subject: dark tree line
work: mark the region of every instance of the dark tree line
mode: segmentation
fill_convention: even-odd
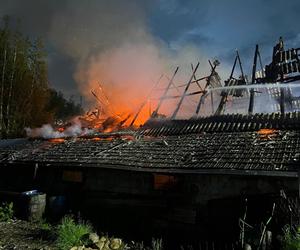
[[[77,114],[81,112],[81,107],[77,105],[71,100],[66,100],[61,93],[49,88],[48,83],[48,77],[45,50],[41,39],[31,40],[22,35],[17,29],[10,28],[9,17],[4,17],[2,25],[0,28],[0,138],[22,136],[24,133],[24,127],[36,127],[46,123],[52,122],[56,119],[63,119]]]
[[[72,97],[67,100],[63,95],[62,93],[57,91],[54,89],[49,89],[49,97],[48,102],[46,106],[46,110],[51,112],[54,116],[55,121],[56,120],[63,120],[84,113],[80,104],[76,104],[72,98]]]

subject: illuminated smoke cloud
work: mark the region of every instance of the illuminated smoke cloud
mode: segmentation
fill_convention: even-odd
[[[82,127],[79,121],[75,121],[72,125],[68,127],[63,131],[61,132],[54,129],[50,124],[46,124],[39,128],[35,128],[33,129],[29,128],[25,128],[26,133],[27,137],[36,138],[41,138],[48,139],[57,138],[74,137],[86,135],[93,133],[94,133],[94,130],[83,128]]]

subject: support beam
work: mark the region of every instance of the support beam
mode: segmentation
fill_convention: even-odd
[[[259,51],[259,48],[257,44],[256,46],[254,58],[252,73],[252,77],[251,84],[255,84],[256,80],[256,75],[257,59]],[[254,95],[255,93],[253,87],[250,91],[250,98],[248,110],[248,113],[251,114],[253,113],[254,103]]]
[[[214,114],[214,104],[213,95],[213,91],[211,91],[211,104],[212,114]]]
[[[204,97],[207,92],[206,90],[207,88],[210,84],[211,77],[212,77],[215,71],[215,68],[220,64],[214,64],[214,67],[213,65],[211,73],[207,78],[207,82],[204,88],[202,95],[201,95],[196,109],[195,116],[196,117],[197,117],[200,111],[201,105]],[[211,65],[210,61],[209,62]]]
[[[153,87],[150,91],[145,100],[141,105],[133,119],[131,123],[130,122],[130,126],[133,126],[140,113],[149,100],[149,99],[151,96],[153,92],[156,88],[160,82],[161,78],[162,80],[163,75],[164,74],[162,74]]]
[[[179,67],[177,67],[172,77],[169,82],[167,87],[164,92],[161,98],[160,99],[160,100],[155,111],[153,112],[152,117],[156,117],[161,106],[170,88],[173,83],[173,81],[178,71]]]
[[[239,65],[242,77],[242,78],[246,83],[246,81],[243,69],[241,61],[238,50],[236,50],[236,56],[238,60]],[[232,75],[231,76],[232,78]]]
[[[188,90],[193,79],[198,68],[200,63],[198,61],[198,63],[195,68],[189,81],[185,89],[177,106],[174,112],[171,117],[171,119],[175,119],[178,112],[182,104]]]
[[[227,101],[228,93],[228,91],[224,91],[219,104],[217,109],[215,113],[215,115],[219,115],[223,112],[225,105]],[[229,82],[232,78],[234,73],[237,61],[238,60],[239,60],[239,64],[242,72],[242,70],[241,63],[239,57],[238,51],[237,50],[237,54],[235,58],[231,73],[229,78],[228,81],[225,81],[225,87],[227,86]],[[242,74],[243,76],[243,71]]]
[[[285,112],[285,89],[281,87],[280,90],[280,110],[281,114],[284,114]],[[284,80],[284,76],[282,72],[281,74],[281,82],[285,81]]]
[[[284,88],[280,88],[280,110],[281,114],[284,114],[285,112],[285,90]]]
[[[198,81],[195,74],[194,75],[194,81],[196,81],[196,83],[200,90],[202,91],[202,88],[199,82],[198,83],[199,79]],[[191,65],[192,71],[194,71],[194,67],[192,63]]]

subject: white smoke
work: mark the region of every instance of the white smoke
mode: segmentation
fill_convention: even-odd
[[[82,128],[80,121],[76,120],[72,125],[68,127],[63,131],[61,132],[56,130],[49,124],[45,124],[41,127],[32,129],[33,128],[25,128],[26,133],[27,137],[34,138],[42,138],[47,139],[60,138],[73,137],[82,136],[94,133],[95,131],[91,129],[86,128]]]

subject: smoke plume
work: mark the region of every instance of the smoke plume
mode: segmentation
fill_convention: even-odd
[[[80,92],[86,99],[87,104],[92,107],[98,105],[97,101],[91,94],[91,90],[97,89],[101,83],[111,104],[119,115],[134,113],[145,99],[147,94],[161,74],[171,75],[177,66],[182,66],[176,80],[182,83],[187,81],[191,74],[191,63],[196,64],[200,59],[201,65],[199,72],[209,74],[207,57],[191,44],[186,44],[178,53],[162,41],[153,35],[147,25],[145,14],[137,1],[111,1],[107,3],[100,2],[78,3],[74,5],[69,3],[66,9],[57,12],[54,16],[50,31],[50,37],[61,51],[67,54],[77,62],[74,76]],[[171,110],[177,102],[173,100],[166,108]],[[166,77],[161,82],[167,82]],[[151,104],[155,106],[155,101]]]
[[[77,120],[72,122],[74,123],[63,131],[58,131],[51,126],[53,125],[47,124],[46,124],[39,128],[33,128],[35,129],[29,128],[25,128],[26,133],[27,137],[36,138],[42,138],[46,139],[59,138],[73,137],[82,136],[94,133],[95,131],[86,128],[82,128],[81,124],[79,120]]]
[[[191,63],[195,64],[200,60],[200,65],[197,76],[201,76],[209,74],[208,58],[204,52],[199,50],[202,44],[195,44],[184,39],[178,44],[169,44],[157,37],[149,24],[149,13],[147,7],[152,8],[158,4],[151,1],[140,1],[136,0],[128,1],[113,0],[109,1],[90,1],[68,0],[60,1],[54,0],[43,4],[36,0],[20,1],[14,0],[8,1],[4,0],[3,7],[3,14],[12,15],[22,19],[22,24],[25,32],[37,36],[42,36],[48,44],[50,53],[49,58],[49,69],[55,69],[55,74],[62,76],[72,73],[80,94],[84,96],[86,107],[94,107],[99,105],[96,100],[91,94],[91,90],[97,88],[100,81],[114,109],[120,114],[135,113],[139,106],[144,100],[148,92],[162,73],[170,77],[177,66],[181,66],[174,82],[181,83],[186,83],[191,75]],[[161,112],[167,113],[173,110],[178,100],[172,100],[162,108]],[[70,79],[66,78],[66,82],[54,83],[59,89],[74,89],[70,83]],[[64,67],[53,66],[54,59],[65,63]],[[156,104],[153,99],[149,110],[141,115],[146,117]],[[161,87],[169,80],[163,77]],[[183,108],[190,106],[190,102],[183,104]],[[32,15],[23,16],[24,10]],[[51,73],[53,79],[58,78]],[[195,104],[198,100],[191,100]],[[37,34],[33,34],[35,30]]]

